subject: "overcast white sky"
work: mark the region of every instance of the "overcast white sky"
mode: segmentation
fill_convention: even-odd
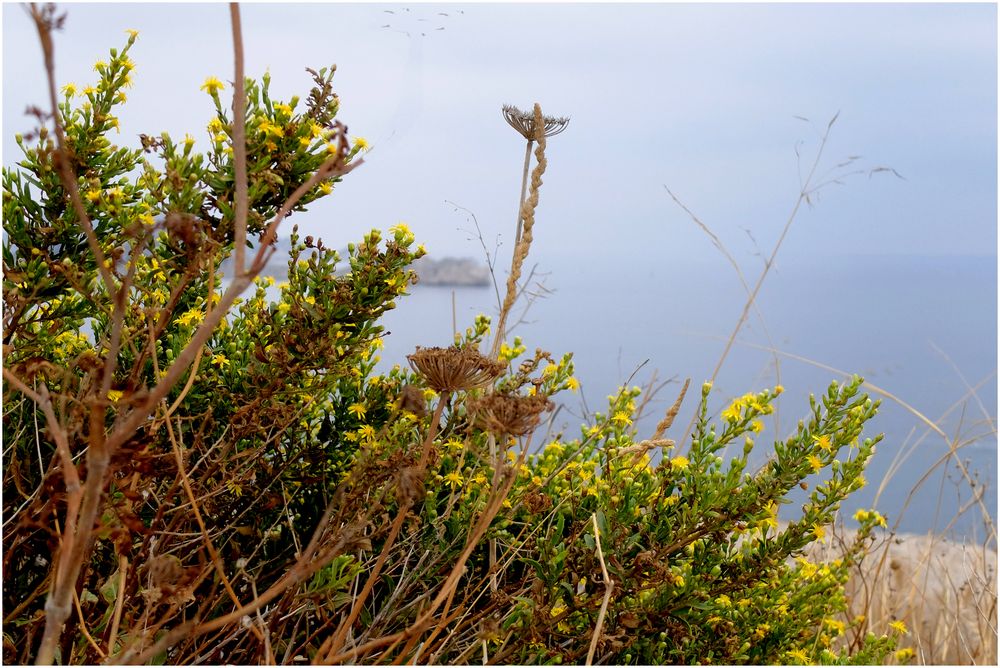
[[[995,4],[948,5],[414,4],[247,4],[242,7],[249,76],[270,70],[276,95],[306,94],[311,82],[303,69],[336,63],[342,122],[374,144],[366,165],[346,179],[331,199],[294,220],[338,247],[372,227],[387,227],[405,219],[434,254],[481,255],[478,246],[455,228],[470,226],[445,200],[473,210],[488,237],[512,235],[524,142],[501,120],[500,105],[541,103],[546,114],[571,116],[568,131],[552,139],[535,236],[541,257],[651,257],[680,261],[716,252],[663,190],[666,184],[709,224],[742,260],[755,251],[741,227],[751,229],[761,246],[772,246],[797,195],[796,142],[808,156],[816,148],[817,130],[840,110],[827,153],[829,166],[850,155],[864,156],[860,166],[892,166],[907,179],[859,176],[825,192],[818,206],[804,213],[782,251],[785,257],[807,258],[854,253],[995,255],[997,247],[997,12]],[[58,82],[93,82],[92,63],[125,41],[127,28],[141,32],[132,54],[137,79],[121,118],[121,143],[135,143],[138,133],[194,134],[204,147],[212,103],[198,88],[209,74],[232,80],[229,14],[225,4],[69,4],[65,29],[56,40]],[[33,27],[21,5],[3,5],[3,164],[18,159],[11,135],[31,128],[23,109],[44,100],[42,64]]]

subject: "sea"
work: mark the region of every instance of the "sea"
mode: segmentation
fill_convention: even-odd
[[[859,375],[865,379],[864,391],[881,403],[879,413],[867,426],[865,436],[884,435],[866,471],[867,485],[846,500],[838,518],[851,528],[854,510],[874,507],[887,517],[890,528],[901,533],[933,533],[976,543],[991,540],[987,525],[997,520],[997,258],[989,256],[850,255],[811,259],[778,259],[768,273],[714,380],[709,409],[716,417],[735,397],[781,384],[784,389],[750,459],[751,471],[772,457],[774,441],[788,438],[809,411],[809,395],[823,395],[831,383]],[[589,414],[607,411],[608,398],[624,386],[638,386],[653,394],[636,426],[639,438],[649,437],[687,378],[692,386],[667,437],[679,442],[674,452],[682,454],[691,444],[684,440],[696,410],[702,383],[711,378],[742,315],[749,293],[765,267],[744,268],[746,285],[726,262],[594,260],[582,262],[570,255],[539,261],[524,298],[513,311],[508,340],[519,335],[530,353],[539,347],[557,358],[571,351],[581,390],[556,396],[558,409],[528,447],[537,448],[560,432],[573,439]],[[401,363],[419,346],[447,346],[482,313],[495,318],[507,273],[497,269],[498,288],[415,285],[382,320],[386,331],[379,364],[384,370]],[[808,493],[796,489],[779,512],[780,520],[795,520]]]
[[[750,462],[759,467],[773,451],[774,440],[787,438],[809,410],[809,394],[823,395],[831,383],[858,374],[866,380],[865,392],[882,403],[878,416],[869,423],[866,435],[885,434],[867,470],[867,485],[847,500],[840,512],[848,527],[857,508],[878,508],[898,532],[932,532],[979,542],[987,537],[985,516],[995,523],[997,512],[997,261],[995,257],[856,256],[807,261],[777,261],[772,267],[714,382],[709,409],[717,415],[735,397],[781,384],[785,389]],[[559,259],[537,267],[529,309],[514,308],[512,336],[520,336],[530,352],[539,347],[557,357],[572,351],[580,392],[558,396],[560,408],[547,430],[575,437],[585,415],[607,410],[607,398],[622,386],[659,387],[637,425],[640,438],[650,435],[688,377],[692,387],[668,436],[678,440],[677,453],[690,446],[681,440],[694,416],[702,383],[711,377],[742,314],[749,293],[730,266],[716,263],[711,271],[695,263],[609,262],[607,267]],[[387,331],[381,365],[403,364],[417,346],[446,346],[480,314],[497,315],[497,289],[416,285],[383,320]],[[793,521],[806,496],[799,492],[778,515]],[[764,264],[744,276],[752,289]]]

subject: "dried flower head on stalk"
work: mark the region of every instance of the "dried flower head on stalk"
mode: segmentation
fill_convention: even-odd
[[[533,113],[523,111],[512,105],[504,105],[501,110],[506,121],[526,139],[530,141],[535,140],[535,118]],[[565,130],[570,119],[566,117],[543,116],[545,138],[553,136]]]
[[[538,425],[542,413],[553,408],[552,402],[544,395],[525,396],[510,394],[492,394],[470,402],[469,412],[474,415],[475,422],[483,428],[493,433],[514,436],[522,436],[528,434]]]
[[[489,384],[503,373],[506,365],[499,361],[485,357],[475,349],[470,347],[461,348],[454,346],[447,348],[434,347],[426,348],[418,346],[415,352],[407,357],[412,368],[424,377],[429,387],[440,393],[480,388]]]

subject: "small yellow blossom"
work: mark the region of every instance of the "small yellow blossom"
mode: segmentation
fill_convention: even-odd
[[[279,112],[286,116],[291,115],[292,111],[291,106],[283,103],[278,103],[273,105],[274,109]]]
[[[75,85],[71,83],[68,83],[61,89],[65,96],[70,97],[74,96],[77,90]]]
[[[811,665],[811,662],[807,654],[802,649],[797,649],[793,650],[786,651],[786,655],[790,660],[791,658],[796,665]]]
[[[566,380],[566,384],[569,389],[574,392],[578,391],[580,384],[576,377],[571,376]]]
[[[366,413],[366,409],[364,405],[360,403],[352,403],[348,408],[348,412],[353,413],[357,418],[362,419],[364,418]]]
[[[764,423],[760,420],[754,420],[751,424],[751,430],[756,433],[762,432],[764,428]]]
[[[833,448],[829,436],[824,434],[824,435],[818,437],[814,436],[813,440],[821,449],[825,451],[829,451]]]
[[[97,93],[97,89],[92,86],[87,85],[82,91],[84,95],[92,95]]]
[[[320,184],[319,188],[321,192],[325,195],[332,193],[332,185],[329,181],[325,181]]]
[[[819,471],[822,467],[822,461],[815,455],[808,455],[807,459],[811,468],[813,472]]]
[[[906,662],[913,658],[915,654],[915,649],[907,647],[900,649],[895,652],[895,657],[897,661],[901,663]]]
[[[305,302],[310,305],[315,305],[316,301],[315,297],[313,295],[309,295],[304,298]]]
[[[223,368],[227,367],[230,363],[228,359],[225,355],[221,354],[216,354],[212,356],[211,363],[219,368]]]
[[[907,634],[908,630],[905,624],[902,620],[897,620],[890,623],[889,627],[901,634]]]
[[[365,424],[360,427],[357,431],[359,436],[364,438],[367,440],[372,440],[375,436],[375,432],[374,428],[370,425]]]
[[[812,531],[814,537],[818,540],[822,540],[825,536],[825,528],[819,524],[813,526]]]
[[[683,456],[676,456],[670,460],[671,467],[679,470],[683,470],[687,469],[689,465],[689,459]]]
[[[834,619],[826,619],[825,622],[826,626],[832,630],[836,636],[838,636],[844,633],[845,626],[844,622]]]
[[[126,29],[125,32],[129,35],[130,39],[131,40],[135,40],[139,34],[139,31],[132,29]]]
[[[722,416],[727,422],[734,423],[739,421],[741,415],[739,399],[732,403],[729,407],[722,412]]]
[[[91,202],[96,202],[101,196],[101,190],[88,190],[85,194],[86,199]]]
[[[631,425],[632,421],[630,417],[627,413],[620,411],[615,413],[611,420],[621,425]]]
[[[123,392],[118,390],[108,390],[108,399],[113,402],[117,402],[123,397]]]
[[[775,386],[774,391],[775,394],[778,395],[782,394],[784,391],[784,387],[780,384]]]
[[[204,82],[200,89],[207,92],[210,95],[215,96],[220,90],[224,90],[225,86],[219,79],[213,76],[209,76]]]
[[[100,60],[94,63],[94,70],[100,74],[107,66],[107,62]]]
[[[366,151],[370,149],[369,142],[363,137],[358,136],[354,138],[354,147],[361,151]]]
[[[456,489],[461,487],[464,482],[460,475],[457,471],[452,471],[444,476],[443,480],[449,484],[452,489]]]

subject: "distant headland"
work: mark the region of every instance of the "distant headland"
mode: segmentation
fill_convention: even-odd
[[[447,257],[435,258],[427,255],[413,262],[412,267],[419,279],[417,285],[461,287],[487,287],[493,283],[489,268],[483,264],[469,257]],[[271,276],[279,280],[285,280],[287,276],[287,263],[290,246],[288,238],[279,238],[276,244],[276,251],[262,272],[262,276]],[[338,275],[348,272],[346,260],[349,251],[345,248],[338,251],[342,261],[339,267]],[[222,271],[227,274],[231,272],[231,261],[227,259],[221,266]]]

